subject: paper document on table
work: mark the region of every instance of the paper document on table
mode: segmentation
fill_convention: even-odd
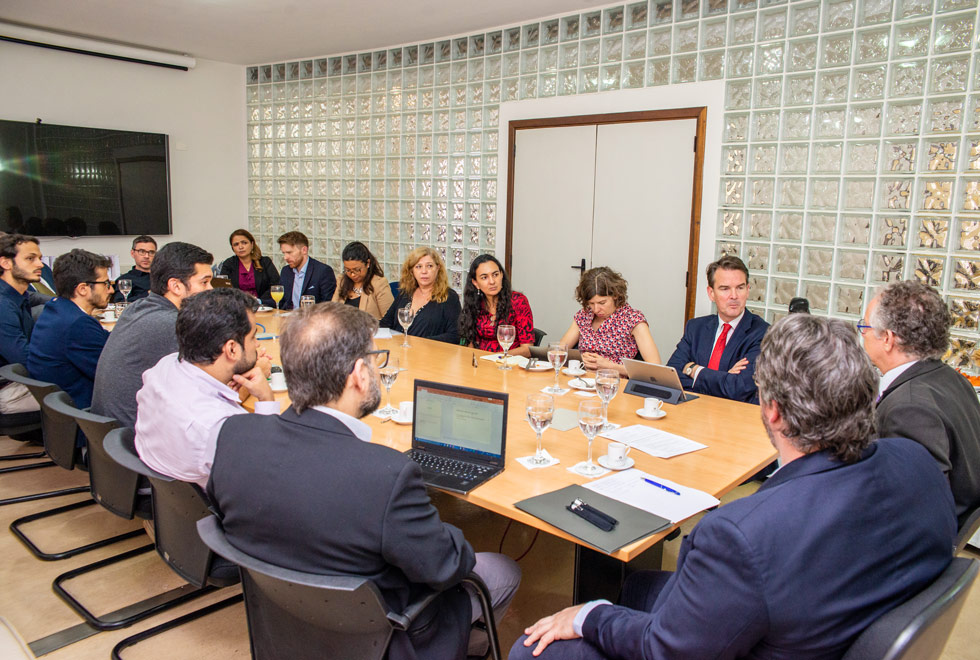
[[[375,332],[374,339],[392,339],[392,331],[388,328],[380,328]]]
[[[528,362],[528,357],[509,355],[507,359],[508,364],[513,367],[525,368]],[[503,354],[497,353],[481,356],[481,359],[491,361],[495,363],[501,363],[503,356]]]
[[[601,437],[628,445],[652,456],[660,458],[669,458],[694,451],[706,448],[705,445],[680,436],[647,426],[637,424],[601,433]]]
[[[706,492],[684,486],[660,477],[654,476],[637,469],[632,468],[584,485],[587,489],[668,519],[673,523],[678,523],[701,511],[718,505],[720,501]],[[679,493],[671,492],[660,486],[665,486]],[[649,483],[646,479],[656,482],[659,486]]]

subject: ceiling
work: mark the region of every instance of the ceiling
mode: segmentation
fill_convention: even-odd
[[[599,4],[600,0],[66,0],[0,0],[0,20],[34,27],[179,53],[199,58],[239,64],[255,64],[307,58],[354,51],[363,51],[469,33],[580,10]]]

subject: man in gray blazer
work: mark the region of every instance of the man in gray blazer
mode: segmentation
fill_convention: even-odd
[[[882,374],[876,411],[878,437],[905,437],[921,443],[937,461],[949,480],[960,526],[980,502],[980,405],[975,391],[966,379],[940,360],[949,345],[950,314],[943,300],[934,289],[915,281],[903,281],[888,285],[872,299],[859,326],[867,353]]]

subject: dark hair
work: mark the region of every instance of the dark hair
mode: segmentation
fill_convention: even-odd
[[[376,258],[364,244],[358,241],[354,241],[345,246],[342,253],[342,261],[359,261],[367,264],[367,271],[362,286],[363,293],[369,295],[374,292],[371,280],[377,276],[384,277],[384,272]],[[344,269],[342,269],[342,277],[340,282],[338,295],[341,302],[345,301],[348,295],[355,285]]]
[[[785,427],[782,432],[800,452],[809,453],[826,449],[842,462],[856,462],[874,437],[874,405],[877,394],[878,378],[867,354],[858,343],[855,326],[844,321],[803,314],[790,314],[774,324],[763,339],[754,374],[761,402],[765,405],[776,403]]]
[[[150,274],[150,290],[159,295],[165,295],[168,290],[169,279],[178,278],[185,286],[189,286],[189,280],[194,275],[197,264],[213,265],[213,258],[212,254],[197,246],[182,242],[171,242],[161,248],[157,253],[151,265]]]
[[[302,246],[309,247],[309,241],[305,234],[298,231],[290,231],[283,234],[276,240],[279,245],[287,244],[293,246]]]
[[[510,280],[504,268],[494,256],[487,254],[480,254],[471,262],[464,286],[463,304],[458,324],[460,340],[467,344],[476,344],[476,327],[477,319],[484,309],[484,293],[472,282],[476,277],[477,268],[484,263],[491,262],[497,266],[502,275],[501,288],[497,297],[496,308],[495,327],[503,323],[507,323],[511,315],[512,297],[512,292]]]
[[[140,235],[133,239],[133,240],[131,249],[135,250],[137,244],[147,242],[152,243],[156,248],[157,244],[155,239],[148,235]]]
[[[179,349],[179,359],[196,364],[212,364],[222,353],[223,347],[228,340],[233,340],[244,346],[245,339],[252,330],[252,323],[247,313],[257,311],[258,303],[256,299],[236,288],[220,288],[202,292],[185,300],[177,313],[176,333]]]
[[[232,244],[234,240],[235,236],[242,236],[251,242],[252,247],[249,255],[256,271],[260,271],[263,270],[261,264],[262,253],[253,235],[247,229],[237,229],[229,236],[229,243]]]
[[[282,329],[280,338],[283,373],[289,383],[291,404],[297,413],[337,399],[343,394],[348,376],[352,371],[358,359],[363,358],[371,350],[373,337],[379,322],[369,314],[340,302],[328,302],[293,311]]]
[[[586,271],[582,275],[575,291],[576,300],[581,304],[583,308],[587,308],[589,300],[596,296],[611,296],[617,309],[627,302],[627,282],[620,274],[607,267],[597,267]]]
[[[729,270],[737,270],[745,273],[746,283],[748,282],[749,274],[747,267],[739,257],[731,255],[724,255],[716,261],[710,263],[706,269],[706,273],[709,287],[714,287],[714,277],[715,273],[718,269]]]
[[[949,346],[949,327],[951,323],[951,316],[939,293],[932,288],[917,281],[901,281],[893,283],[882,289],[878,296],[878,304],[872,311],[869,321],[875,331],[890,330],[896,335],[901,349],[906,355],[915,359],[940,358]]]
[[[25,243],[34,243],[39,245],[39,241],[36,237],[28,235],[15,233],[0,235],[0,258],[4,258],[15,259],[18,251],[18,246]],[[2,267],[0,267],[0,272],[2,272]]]
[[[110,268],[112,264],[108,258],[82,249],[76,248],[59,256],[54,262],[52,269],[55,290],[57,295],[62,298],[68,299],[72,298],[78,285],[82,283],[94,281],[97,268]]]

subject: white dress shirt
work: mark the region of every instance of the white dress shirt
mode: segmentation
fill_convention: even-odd
[[[879,382],[879,396],[894,383],[895,380],[906,370],[916,364],[918,360],[914,360],[895,367],[882,375]]]
[[[727,322],[730,326],[729,332],[726,338],[726,348],[727,346],[727,342],[734,332],[737,326],[744,316],[744,308],[743,312],[737,317],[731,321]],[[718,316],[718,323],[712,344],[712,350],[718,339],[726,322],[722,320],[720,316]],[[706,368],[706,365],[695,367],[694,372],[692,375],[692,384],[696,381],[702,369]]]
[[[356,418],[336,409],[321,405],[312,406],[312,409],[334,417],[344,424],[358,439],[364,442],[371,442],[372,431],[370,426]]]

